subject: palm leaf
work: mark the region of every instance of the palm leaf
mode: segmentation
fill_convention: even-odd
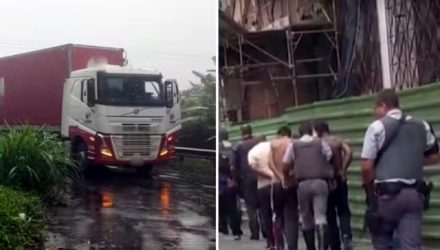
[[[190,116],[192,117],[187,117],[183,119],[182,118],[182,123],[186,123],[192,121],[200,121],[202,118],[199,116]]]
[[[183,109],[185,110],[181,110],[184,112],[199,111],[209,110],[209,108],[201,106],[192,106],[194,107],[190,107]]]

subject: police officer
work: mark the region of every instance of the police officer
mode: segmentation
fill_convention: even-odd
[[[347,170],[351,163],[352,159],[352,150],[340,137],[332,135],[328,124],[324,121],[315,121],[314,126],[317,136],[328,143],[332,149],[333,153],[332,161],[339,166],[338,170],[335,174],[335,188],[330,192],[328,200],[327,215],[330,243],[331,250],[341,250],[341,235],[344,250],[352,250],[351,213],[349,206],[348,199]],[[339,219],[340,231],[338,225],[338,216]]]
[[[239,209],[237,205],[237,198],[238,194],[236,185],[234,185],[232,172],[231,171],[230,163],[232,151],[232,146],[228,139],[228,134],[226,130],[222,129],[219,132],[219,202],[219,231],[227,235],[230,228],[234,236],[235,240],[240,240],[242,232],[240,226]]]
[[[254,171],[250,168],[248,160],[248,153],[258,142],[258,138],[253,137],[252,132],[252,128],[249,126],[244,126],[241,130],[242,137],[240,142],[233,146],[232,163],[232,167],[235,174],[235,179],[238,183],[240,193],[245,202],[249,223],[249,228],[251,233],[250,240],[259,240],[260,230],[258,206],[257,189],[257,177]]]
[[[373,247],[377,250],[387,249],[395,233],[402,249],[409,250],[416,250],[421,249],[421,229],[425,198],[429,198],[429,190],[423,180],[423,166],[439,163],[439,150],[436,138],[429,124],[424,121],[418,120],[404,114],[400,108],[398,97],[394,90],[386,89],[378,94],[375,104],[374,111],[377,118],[368,128],[365,135],[361,158],[362,158],[362,172],[363,182],[367,197],[369,207],[367,211],[368,225],[372,238]]]
[[[326,215],[327,203],[329,192],[329,180],[333,178],[335,167],[329,163],[332,156],[332,151],[328,143],[318,138],[313,138],[313,128],[311,122],[305,122],[299,126],[299,133],[301,138],[292,142],[287,149],[283,159],[284,164],[293,166],[298,184],[299,213],[302,224],[302,228],[305,242],[308,250],[315,250],[315,230],[318,237],[318,250],[324,250],[328,248],[327,221]]]

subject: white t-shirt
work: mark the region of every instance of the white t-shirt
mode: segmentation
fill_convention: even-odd
[[[271,184],[276,179],[274,173],[269,167],[269,160],[271,148],[271,142],[261,142],[253,147],[248,154],[248,162],[252,169],[258,169],[263,171],[272,176],[272,178],[268,178],[264,176],[258,175],[258,189],[265,187]]]

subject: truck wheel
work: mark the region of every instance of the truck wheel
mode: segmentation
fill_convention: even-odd
[[[152,165],[145,165],[143,166],[138,169],[137,168],[137,173],[142,176],[147,178],[151,178],[152,177],[152,173],[153,167]]]
[[[87,152],[87,147],[84,143],[80,142],[73,146],[73,158],[77,165],[79,169],[82,173],[86,171],[88,167]]]

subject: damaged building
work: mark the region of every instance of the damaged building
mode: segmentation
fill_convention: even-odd
[[[220,119],[234,123],[244,121],[264,119],[278,116],[287,108],[320,101],[374,93],[386,87],[393,87],[399,90],[415,87],[437,81],[440,75],[440,45],[440,2],[433,0],[303,0],[221,0],[220,4],[219,17],[219,32],[220,93],[222,98]]]

